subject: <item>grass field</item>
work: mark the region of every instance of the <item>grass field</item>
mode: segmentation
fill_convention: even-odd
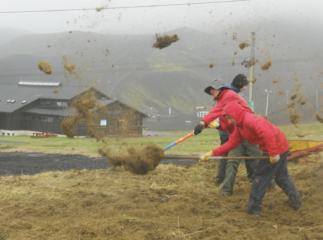
[[[4,144],[0,147],[10,149],[2,149],[2,151],[7,152],[13,151],[32,152],[58,153],[67,154],[73,154],[77,153],[94,157],[98,155],[98,148],[104,145],[102,142],[98,142],[94,139],[88,138],[72,139],[63,137],[55,138],[49,138],[37,139],[26,136],[16,136],[12,137],[0,136],[0,141],[13,141],[24,142],[27,144],[16,144],[12,143],[8,144]],[[201,154],[209,151],[219,146],[220,144],[218,130],[206,129],[200,135],[192,137],[186,140],[165,152],[165,154],[183,154],[187,155],[192,154]],[[107,145],[110,146],[113,152],[125,152],[127,147],[141,148],[150,143],[154,143],[162,148],[166,146],[189,133],[188,131],[176,131],[176,136],[162,136],[152,137],[130,138],[106,138]],[[296,129],[294,125],[288,125],[280,127],[287,137],[291,139],[323,140],[323,125],[320,123],[309,123],[307,124],[300,124]]]

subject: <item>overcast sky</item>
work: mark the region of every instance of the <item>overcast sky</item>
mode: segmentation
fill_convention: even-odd
[[[13,0],[7,1],[1,0],[0,27],[7,27],[43,33],[76,30],[129,34],[137,33],[142,34],[161,33],[181,27],[192,27],[204,31],[211,32],[221,27],[237,27],[245,21],[250,20],[255,23],[266,20],[271,21],[282,17],[292,21],[296,21],[301,19],[310,27],[313,22],[321,22],[322,18],[323,1],[313,0],[254,0],[238,2],[231,2],[235,0],[121,0],[57,0],[53,1],[45,0]],[[186,4],[182,6],[142,8],[111,9],[103,10],[98,12],[94,10],[84,11],[33,12],[29,13],[4,13],[2,12],[21,11],[56,10],[94,8],[107,7],[107,8],[118,7],[144,6],[155,5],[167,5],[169,4]],[[192,3],[203,3],[205,2],[213,2],[215,3],[195,5]]]

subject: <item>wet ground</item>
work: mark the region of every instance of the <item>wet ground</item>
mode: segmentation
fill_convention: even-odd
[[[111,166],[106,158],[93,158],[78,154],[72,154],[68,155],[60,154],[33,153],[17,152],[12,152],[8,153],[0,153],[0,175],[31,175],[47,171],[66,171],[72,169],[76,169],[80,170],[85,169],[91,170],[96,169],[106,169]],[[191,164],[198,161],[194,160],[168,159],[163,159],[161,164],[165,164],[186,165]]]

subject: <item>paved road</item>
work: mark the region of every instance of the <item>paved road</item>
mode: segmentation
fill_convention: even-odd
[[[171,135],[175,136],[179,134],[172,133],[168,133],[155,131],[144,131],[143,129],[143,136],[173,136]]]
[[[82,155],[76,154],[71,155],[55,154],[35,153],[13,152],[11,153],[0,153],[0,175],[31,175],[47,171],[64,171],[72,169],[79,169],[77,170],[88,169],[90,170],[95,169],[106,169],[111,166],[106,158],[93,158]],[[186,165],[191,164],[198,161],[194,160],[168,159],[163,159],[161,163],[166,164]]]

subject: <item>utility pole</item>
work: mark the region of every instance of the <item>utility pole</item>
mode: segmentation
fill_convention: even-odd
[[[108,81],[108,95],[110,96],[111,91],[110,86],[110,82],[112,81]]]
[[[251,109],[254,111],[253,93],[253,88],[254,72],[254,68],[255,62],[254,58],[255,52],[255,32],[252,32],[252,36],[251,53],[251,57],[250,61],[252,61],[250,69],[250,80],[249,95],[249,101],[248,103]]]
[[[259,61],[258,59],[255,59],[255,32],[252,32],[251,56],[242,62],[240,63],[246,67],[250,68],[250,74],[249,95],[249,99],[248,103],[252,111],[254,111],[253,92],[254,71],[254,67],[255,63]]]
[[[117,83],[119,79],[118,74],[119,76],[118,71],[118,66],[116,66],[117,70]]]
[[[268,116],[268,108],[269,98],[269,94],[273,91],[265,89],[265,91],[267,94],[266,110],[265,116]]]
[[[318,92],[316,89],[316,113],[318,113]]]

